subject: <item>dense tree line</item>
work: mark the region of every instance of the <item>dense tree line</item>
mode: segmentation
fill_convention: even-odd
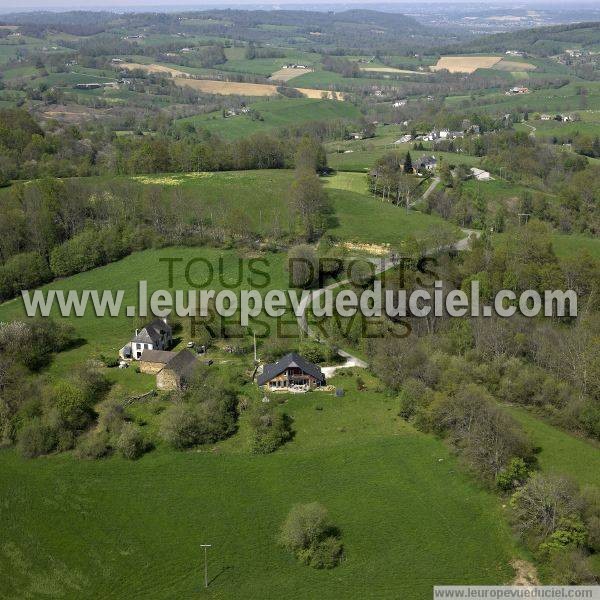
[[[423,390],[413,397],[408,394],[406,409],[411,418],[427,420],[437,390],[444,396],[468,383],[479,385],[497,399],[542,410],[564,426],[600,439],[600,371],[598,337],[600,330],[599,310],[600,266],[597,259],[584,252],[572,257],[559,260],[554,253],[547,226],[535,221],[510,233],[502,243],[491,244],[488,238],[474,243],[473,250],[459,260],[447,259],[435,266],[436,278],[443,279],[448,289],[463,288],[468,294],[472,279],[479,282],[481,302],[490,304],[498,291],[508,288],[520,293],[526,290],[573,289],[578,293],[578,319],[514,317],[510,319],[450,319],[444,316],[405,320],[420,340],[389,338],[381,342],[365,342],[373,355],[375,371],[392,390],[401,390],[407,380],[416,379]],[[410,269],[399,279],[393,275],[387,276],[385,286],[390,289],[402,287],[410,291],[421,286]]]
[[[548,222],[561,232],[580,232],[596,235],[600,230],[600,167],[591,163],[583,156],[539,142],[525,133],[510,130],[490,133],[460,141],[460,149],[482,157],[482,167],[498,177],[531,188],[522,193],[517,204],[488,203],[478,188],[465,186],[465,181],[471,177],[468,167],[461,165],[460,152],[454,161],[443,161],[438,170],[445,187],[432,194],[427,201],[427,210],[438,214],[464,227],[492,228],[497,232],[501,232],[510,224],[519,223],[519,214],[525,214]]]
[[[0,209],[0,299],[6,299],[58,277],[64,277],[115,261],[136,250],[167,244],[197,244],[249,243],[263,232],[253,232],[243,214],[214,215],[192,192],[146,185],[129,180],[90,183],[83,179],[44,178],[40,180],[13,184],[5,193]],[[167,140],[151,138],[117,146],[120,153],[112,159],[125,173],[212,170],[227,168],[277,168],[295,165],[295,175],[290,192],[287,217],[282,220],[285,225],[265,235],[272,240],[301,239],[313,241],[319,238],[327,226],[331,208],[317,173],[326,170],[326,154],[319,141],[306,135],[291,146],[275,139],[258,135],[231,145],[216,141],[198,146],[184,140]],[[182,163],[177,168],[168,153],[178,146]],[[186,154],[186,146],[190,151],[203,149],[204,154]]]
[[[0,114],[0,183],[6,184],[13,179],[33,179],[47,176],[68,177],[104,174],[129,174],[286,168],[293,166],[293,157],[299,140],[308,135],[323,140],[347,133],[346,125],[341,121],[307,123],[282,130],[279,135],[256,134],[234,142],[225,141],[190,124],[169,125],[168,120],[155,119],[160,130],[155,135],[139,136],[117,136],[102,127],[87,130],[74,126],[52,126],[42,129],[26,111],[19,109],[1,109]]]
[[[323,69],[341,74],[344,77],[358,77],[361,73],[359,66],[356,61],[352,61],[342,57],[324,56],[322,59],[322,63]]]

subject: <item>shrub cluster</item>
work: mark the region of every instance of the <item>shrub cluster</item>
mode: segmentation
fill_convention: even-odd
[[[296,556],[301,562],[314,568],[332,568],[338,565],[343,559],[343,547],[340,537],[340,532],[330,522],[327,510],[324,506],[317,502],[306,504],[300,504],[293,507],[287,517],[282,526],[279,539],[281,545]]]
[[[514,492],[510,502],[515,526],[529,547],[533,551],[549,577],[556,585],[581,585],[598,583],[598,577],[594,572],[591,557],[600,552],[600,490],[592,487],[581,489],[572,481],[566,477],[536,473]]]
[[[161,418],[159,433],[161,438],[170,446],[177,449],[184,449],[204,444],[214,443],[233,434],[237,428],[237,400],[236,393],[229,386],[214,370],[206,369],[198,369],[195,377],[188,388],[177,401],[164,412]]]
[[[268,406],[260,404],[251,415],[250,422],[252,429],[252,452],[256,454],[267,454],[273,452],[292,438],[292,432],[291,428],[292,420],[287,414],[275,411]]]

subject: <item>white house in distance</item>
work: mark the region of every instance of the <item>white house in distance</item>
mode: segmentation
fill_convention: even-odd
[[[490,174],[490,173],[484,170],[474,167],[473,166],[470,170],[474,179],[478,181],[489,181],[494,179]]]
[[[144,350],[157,350],[161,351],[166,350],[172,345],[172,328],[167,322],[167,318],[156,318],[140,329],[136,329],[135,333],[130,342],[121,349],[120,354],[125,358],[139,360]]]
[[[410,134],[406,134],[404,135],[394,142],[394,144],[401,144],[409,142],[413,139],[413,136]]]
[[[413,163],[414,170],[418,173],[424,171],[433,172],[437,165],[437,159],[433,156],[423,156]]]

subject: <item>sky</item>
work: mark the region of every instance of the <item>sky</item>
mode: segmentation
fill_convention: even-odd
[[[28,6],[50,9],[60,8],[71,9],[98,9],[136,7],[147,7],[199,9],[218,6],[224,8],[231,6],[252,6],[268,8],[275,8],[293,5],[297,6],[338,5],[374,5],[379,4],[404,6],[430,2],[437,4],[465,4],[480,3],[480,0],[355,0],[311,0],[306,3],[296,0],[278,0],[271,2],[262,2],[258,0],[233,0],[229,1],[209,0],[149,0],[2,0],[0,4],[4,13],[9,6],[23,9]],[[494,0],[493,5],[506,7],[511,5],[517,7],[552,5],[564,4],[564,0]],[[594,4],[600,2],[600,0],[582,0],[572,3],[577,5]]]
[[[405,7],[430,3],[440,5],[481,4],[480,0],[313,0],[303,3],[299,0],[281,0],[262,2],[258,0],[114,0],[0,0],[0,13],[15,12],[29,10],[142,10],[200,10],[210,8],[225,8],[229,7],[274,9],[281,8],[314,9],[330,7],[343,8],[371,7],[384,6],[386,10],[392,10],[397,6],[399,12]],[[511,6],[521,8],[551,6],[564,6],[567,1],[569,5],[586,6],[600,6],[600,0],[494,0],[492,4],[487,4],[486,8],[496,6],[505,8]]]

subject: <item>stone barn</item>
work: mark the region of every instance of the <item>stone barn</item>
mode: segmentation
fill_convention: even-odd
[[[140,356],[139,364],[140,372],[155,375],[161,371],[165,366],[168,363],[177,356],[176,352],[160,350],[155,350],[145,349]]]
[[[184,389],[192,376],[195,368],[198,364],[198,358],[191,352],[185,349],[177,353],[158,372],[156,377],[157,389],[166,390]]]

